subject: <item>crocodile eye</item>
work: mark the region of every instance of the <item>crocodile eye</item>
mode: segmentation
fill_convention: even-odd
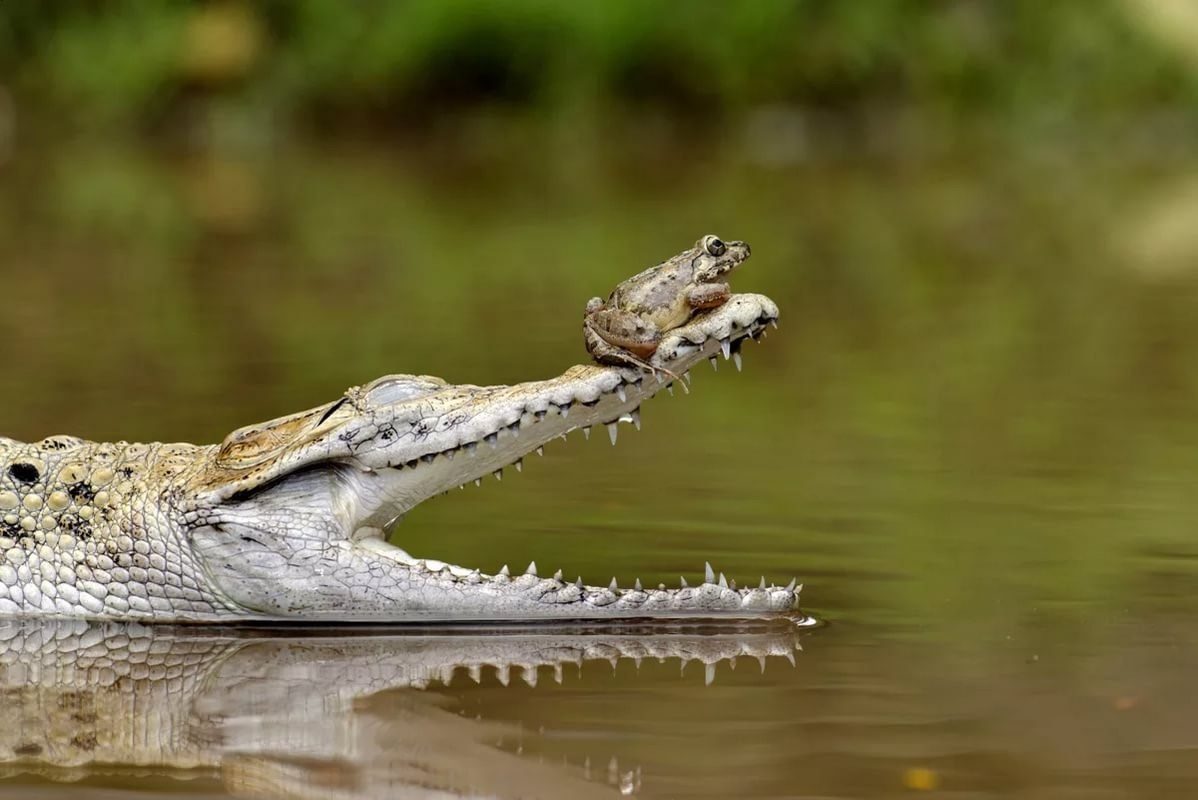
[[[710,255],[716,257],[723,255],[726,250],[726,246],[723,241],[714,235],[710,235],[704,238],[703,243],[704,250]]]

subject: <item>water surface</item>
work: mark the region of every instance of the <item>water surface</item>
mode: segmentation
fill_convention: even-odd
[[[693,394],[648,403],[642,433],[622,429],[619,446],[575,436],[507,480],[430,501],[403,520],[394,538],[413,553],[494,570],[535,561],[594,582],[697,580],[706,561],[741,581],[801,579],[805,608],[830,624],[797,636],[796,660],[713,657],[714,674],[694,660],[618,657],[613,670],[601,648],[544,652],[535,687],[490,665],[473,682],[460,652],[479,643],[449,636],[459,670],[421,689],[408,670],[414,641],[265,642],[201,644],[190,694],[154,693],[125,656],[115,673],[73,674],[75,659],[23,630],[3,660],[8,713],[3,792],[16,797],[110,797],[124,789],[191,796],[314,797],[457,794],[779,798],[927,795],[1097,798],[1186,796],[1198,775],[1198,716],[1190,706],[1198,658],[1198,508],[1192,487],[1198,464],[1198,243],[1185,222],[1197,212],[1198,163],[1040,153],[913,161],[811,161],[766,168],[716,148],[671,158],[616,149],[588,159],[454,160],[434,149],[292,150],[234,158],[168,156],[74,145],[13,159],[0,184],[0,272],[10,304],[1,318],[0,420],[5,434],[24,439],[65,432],[100,439],[216,441],[237,426],[326,402],[347,387],[389,372],[433,373],[457,382],[511,382],[555,374],[582,357],[579,321],[585,299],[708,232],[749,240],[755,253],[733,286],[771,295],[782,307],[782,329],[745,350],[745,373],[696,371]],[[149,736],[149,756],[86,755],[88,712],[75,704],[129,699],[139,720],[171,715],[169,747]],[[549,661],[579,658],[557,684]],[[40,659],[51,665],[36,674],[15,669]]]

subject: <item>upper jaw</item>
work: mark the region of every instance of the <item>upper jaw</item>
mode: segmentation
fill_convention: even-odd
[[[212,507],[250,495],[306,467],[335,463],[369,473],[414,471],[404,476],[401,493],[387,498],[387,504],[400,514],[425,498],[517,462],[524,455],[573,430],[604,422],[613,436],[617,421],[639,423],[639,403],[671,384],[660,371],[650,375],[632,368],[577,365],[555,378],[506,386],[454,385],[430,376],[392,375],[349,390],[343,397],[326,405],[234,431],[214,453],[210,463],[189,476],[189,489],[199,507]],[[691,366],[717,354],[739,361],[738,345],[747,337],[758,337],[778,316],[777,306],[764,295],[740,294],[667,334],[651,359],[652,365],[682,376]]]
[[[402,514],[423,499],[514,465],[519,469],[521,458],[571,431],[604,424],[615,443],[617,422],[631,422],[640,427],[639,408],[642,402],[673,382],[663,373],[650,374],[627,368],[579,365],[552,379],[505,386],[446,385],[417,399],[374,408],[370,402],[374,387],[395,379],[385,377],[361,390],[356,404],[360,417],[341,426],[335,438],[346,448],[345,457],[365,473],[376,473],[397,487],[386,502],[386,515]],[[668,333],[650,362],[680,376],[702,360],[722,356],[740,363],[740,346],[746,338],[760,336],[778,317],[777,305],[762,295],[740,293],[721,306]],[[368,524],[381,524],[381,517],[365,509]]]

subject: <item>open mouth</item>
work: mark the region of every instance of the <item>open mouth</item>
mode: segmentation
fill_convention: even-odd
[[[432,469],[442,459],[445,467],[438,476],[427,476],[437,484],[452,479],[454,461],[464,459],[463,472],[489,471],[500,480],[506,467],[522,469],[523,454],[506,460],[502,454],[522,452],[521,437],[562,438],[575,429],[589,437],[594,425],[602,425],[614,446],[618,439],[618,424],[630,423],[640,428],[639,403],[664,387],[672,393],[675,381],[662,371],[650,373],[625,368],[585,367],[579,370],[593,373],[571,386],[572,393],[525,399],[525,412],[474,441],[407,461],[400,468],[418,472]],[[706,563],[702,581],[691,587],[683,578],[678,588],[644,587],[638,578],[631,586],[620,587],[614,578],[607,587],[586,586],[580,579],[568,583],[560,569],[542,578],[535,561],[515,575],[507,565],[493,575],[434,559],[417,559],[379,537],[362,544],[386,552],[409,568],[446,576],[470,586],[523,590],[542,603],[590,606],[617,612],[640,612],[654,616],[670,611],[687,613],[784,611],[795,607],[801,586],[793,579],[784,586],[769,585],[764,576],[752,585],[740,587]],[[771,327],[777,328],[777,306],[758,295],[736,295],[724,306],[676,330],[665,339],[650,362],[689,381],[689,369],[705,360],[716,370],[721,360],[733,363],[739,372],[742,365],[741,350],[746,341],[763,339]],[[531,451],[543,454],[543,444],[535,444]],[[478,485],[483,477],[476,474],[471,480]]]
[[[703,361],[740,363],[744,341],[761,339],[778,318],[777,306],[761,295],[742,294],[668,334],[650,361],[655,371],[581,364],[552,379],[506,386],[455,385],[416,376],[389,376],[355,391],[347,408],[324,412],[332,431],[323,447],[344,449],[325,454],[310,469],[293,474],[220,512],[226,524],[249,525],[282,506],[292,515],[307,502],[330,534],[319,551],[304,549],[302,567],[284,551],[295,547],[290,537],[264,540],[260,529],[252,543],[270,552],[271,571],[253,577],[270,581],[268,597],[288,597],[286,608],[263,608],[263,595],[239,599],[235,593],[246,577],[219,581],[242,605],[316,618],[325,611],[340,618],[359,616],[446,621],[694,617],[757,617],[795,610],[800,588],[794,580],[780,587],[761,579],[741,588],[708,565],[695,585],[645,587],[638,579],[630,586],[593,586],[566,580],[560,570],[542,577],[535,562],[516,575],[506,566],[494,574],[410,554],[386,540],[393,524],[422,500],[492,475],[500,480],[506,468],[520,469],[525,455],[542,452],[546,443],[580,429],[586,435],[599,424],[616,444],[619,423],[640,425],[639,406],[660,389],[673,389],[672,373],[687,381],[687,370]],[[242,555],[224,565],[254,563]]]

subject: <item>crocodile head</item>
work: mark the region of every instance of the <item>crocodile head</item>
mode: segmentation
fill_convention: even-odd
[[[751,617],[789,612],[798,604],[795,584],[736,589],[708,570],[704,583],[674,588],[594,587],[538,574],[534,564],[515,577],[505,568],[495,575],[433,560],[417,560],[385,539],[393,523],[424,499],[502,470],[573,430],[605,424],[614,444],[618,422],[638,423],[640,402],[669,385],[665,378],[628,368],[576,365],[557,378],[508,386],[453,385],[432,376],[393,375],[353,389],[331,404],[233,432],[186,483],[180,504],[191,545],[209,579],[231,603],[264,616],[384,620],[503,620],[705,616]],[[777,307],[764,296],[744,294],[670,332],[653,357],[653,364],[679,376],[702,359],[736,357],[745,338],[758,338],[777,317]]]

